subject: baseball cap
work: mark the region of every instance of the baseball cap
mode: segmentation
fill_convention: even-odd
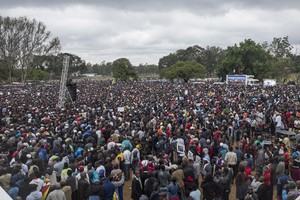
[[[289,185],[289,188],[292,189],[296,188],[296,183],[293,181],[288,181]]]
[[[83,166],[79,166],[78,169],[80,172],[84,171],[84,167]]]

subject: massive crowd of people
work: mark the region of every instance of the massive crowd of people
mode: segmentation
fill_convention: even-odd
[[[117,199],[150,200],[166,199],[175,200],[184,199],[199,200],[228,200],[230,195],[244,200],[300,199],[300,178],[298,174],[300,163],[300,149],[298,133],[292,141],[289,137],[277,137],[276,130],[287,130],[297,132],[300,128],[300,108],[297,104],[300,98],[299,87],[279,85],[272,87],[204,84],[157,82],[78,81],[77,85],[78,93],[77,102],[67,103],[65,108],[57,108],[59,83],[35,84],[20,86],[0,86],[1,118],[0,143],[0,185],[13,199],[34,200],[71,200],[98,199],[113,200]],[[131,189],[131,197],[124,197],[123,190]],[[124,188],[124,182],[130,182],[130,188]],[[233,185],[236,192],[232,194]]]

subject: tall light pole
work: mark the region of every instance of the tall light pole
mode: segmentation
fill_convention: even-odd
[[[60,85],[59,96],[58,104],[57,105],[59,109],[64,108],[65,103],[66,89],[66,84],[68,77],[69,61],[69,57],[68,55],[64,55],[63,66],[62,72]]]

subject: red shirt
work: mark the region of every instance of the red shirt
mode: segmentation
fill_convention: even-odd
[[[271,180],[270,182],[271,176],[270,172],[266,172],[268,173],[264,174],[265,179],[265,183],[268,185],[271,185]]]
[[[252,172],[250,167],[248,167],[245,169],[246,179],[245,177],[246,181],[250,178]]]
[[[283,158],[284,156],[285,164],[288,165],[289,163],[290,157],[288,152],[284,152]]]

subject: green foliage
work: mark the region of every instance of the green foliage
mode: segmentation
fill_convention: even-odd
[[[0,16],[0,59],[4,60],[4,65],[8,72],[7,80],[10,82],[13,80],[13,75],[16,75],[15,71],[21,72],[20,77],[24,84],[30,71],[34,55],[50,55],[59,51],[61,47],[59,39],[57,38],[50,39],[51,33],[46,30],[46,26],[41,22],[39,22],[34,19],[29,19],[25,17],[14,18],[8,17],[4,17]]]
[[[218,69],[218,75],[224,78],[228,74],[232,74],[236,73],[241,74],[249,74],[253,75],[259,79],[263,79],[266,73],[272,69],[270,65],[272,58],[271,54],[262,47],[262,45],[255,43],[252,39],[248,39],[240,43],[239,46],[235,45],[232,47],[228,47],[225,57],[221,65]]]
[[[140,65],[136,67],[136,69],[138,73],[138,74],[142,75],[142,74],[146,75],[149,74],[153,75],[154,74],[158,74],[158,66],[156,65],[140,64]]]
[[[292,63],[291,72],[296,73],[300,73],[300,56],[298,55],[292,55],[291,58]]]
[[[288,38],[288,36],[286,36],[282,38],[280,37],[278,38],[274,37],[272,42],[269,46],[269,49],[272,54],[276,57],[280,57],[281,58],[286,57],[290,57],[291,55],[291,51],[293,47],[290,44]]]
[[[43,70],[49,74],[53,76],[60,76],[62,72],[64,54],[60,52],[57,56],[53,55],[37,55],[33,57],[33,60],[31,64],[31,68],[34,69],[39,69]],[[80,73],[78,74],[86,73],[88,69],[86,64],[84,60],[83,60],[78,56],[74,54],[67,54],[70,56],[69,63],[69,68],[68,72],[70,75],[74,73]]]
[[[204,59],[204,55],[205,49],[197,45],[193,45],[195,46],[191,46],[186,49],[185,50],[181,49],[176,52],[177,55],[179,60],[182,61],[191,61],[193,60],[199,62],[197,63],[202,63],[202,62]]]
[[[214,76],[217,66],[219,66],[224,57],[225,53],[225,52],[222,48],[218,47],[211,47],[207,46],[206,48],[201,47],[197,45],[193,45],[195,46],[191,46],[186,49],[181,49],[176,51],[176,53],[169,54],[169,55],[164,57],[159,60],[159,64],[158,66],[160,74],[164,69],[169,67],[173,65],[178,61],[195,61],[200,64],[201,64],[206,68],[209,75],[210,76]]]
[[[39,69],[33,69],[29,75],[28,79],[29,78],[31,80],[46,80],[48,77],[48,73],[46,71]]]
[[[289,73],[290,73],[291,59],[289,58],[279,58],[273,57],[270,62],[269,65],[270,66],[268,71],[264,74],[264,77],[278,79],[276,80],[281,80],[286,79]]]
[[[173,65],[178,61],[179,61],[179,59],[177,55],[178,54],[172,53],[169,54],[169,55],[162,57],[164,58],[159,59],[158,67],[160,76],[162,76],[163,70]]]
[[[163,77],[164,77],[172,81],[175,79],[180,79],[184,81],[184,82],[188,82],[191,78],[202,78],[205,76],[206,70],[204,66],[200,64],[195,61],[178,61],[177,63],[163,70]]]
[[[224,58],[226,53],[222,48],[213,46],[211,47],[207,46],[204,52],[203,58],[201,62],[197,61],[202,64],[206,67],[208,74],[209,77],[214,77],[217,67],[220,66],[220,65]]]
[[[111,76],[113,73],[113,67],[111,62],[108,62],[102,61],[102,63],[98,64],[92,64],[94,65],[88,64],[87,69],[88,67],[88,72],[91,73],[95,73],[99,75],[107,76]]]
[[[8,69],[7,71],[6,66],[4,60],[0,59],[0,80],[1,82],[7,79],[8,75]]]
[[[198,63],[202,63],[205,49],[197,45],[193,45],[195,46],[191,46],[186,49],[180,49],[175,52],[177,53],[172,53],[167,56],[165,56],[159,60],[158,68],[161,73],[164,69],[169,67],[173,65],[179,61],[197,61]]]
[[[125,81],[133,79],[133,80],[137,80],[138,79],[138,75],[135,69],[127,58],[120,58],[116,60],[112,63],[113,69],[113,77],[117,80]]]

